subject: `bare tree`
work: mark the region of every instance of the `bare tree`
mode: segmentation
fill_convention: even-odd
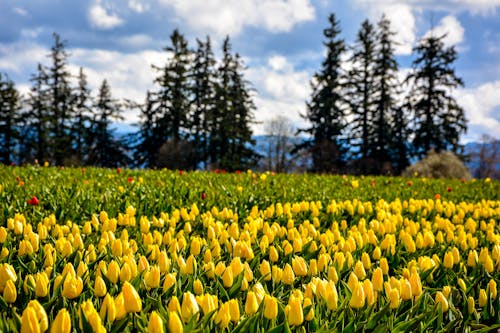
[[[478,150],[472,154],[473,160],[477,161],[477,167],[475,168],[473,173],[475,178],[484,178],[488,177],[497,179],[500,178],[500,171],[497,167],[500,163],[500,140],[492,137],[486,134],[484,134],[481,139],[481,144]]]
[[[263,148],[267,152],[263,159],[263,168],[270,171],[281,172],[288,172],[294,169],[293,161],[290,154],[294,146],[293,139],[295,136],[295,129],[291,122],[287,117],[279,115],[272,118],[265,126],[266,141]]]

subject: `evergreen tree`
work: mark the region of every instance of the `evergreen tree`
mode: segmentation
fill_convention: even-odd
[[[48,127],[50,95],[47,87],[48,81],[48,76],[43,66],[39,63],[37,68],[38,74],[32,75],[31,79],[32,85],[27,102],[28,108],[22,117],[24,122],[22,139],[20,143],[20,152],[25,158],[20,162],[31,161],[31,157],[38,161],[43,162],[49,159],[49,125]]]
[[[414,117],[415,124],[413,146],[418,157],[422,157],[431,150],[439,151],[450,150],[459,155],[461,154],[462,148],[459,142],[460,135],[466,132],[466,121],[463,109],[458,104],[451,94],[452,90],[463,85],[463,81],[456,76],[453,64],[457,58],[457,52],[453,46],[446,48],[443,42],[444,36],[437,37],[432,35],[421,40],[414,50],[417,56],[413,63],[413,71],[406,79],[412,83],[412,88],[409,94],[409,100]]]
[[[155,114],[153,110],[153,104],[152,95],[148,90],[144,104],[139,104],[128,101],[131,108],[139,109],[139,116],[142,121],[138,124],[139,130],[135,136],[134,153],[134,162],[135,166],[154,167],[158,157],[158,144],[154,135],[156,131]]]
[[[244,67],[238,54],[233,55],[231,51],[231,44],[228,36],[222,44],[223,58],[218,70],[218,83],[216,88],[215,107],[208,120],[209,126],[210,147],[209,152],[211,162],[213,166],[227,170],[240,170],[254,165],[258,156],[251,148],[256,143],[252,138],[250,124],[253,120],[253,111],[255,107],[249,91],[248,83],[244,78],[243,73]]]
[[[93,132],[94,142],[91,149],[92,153],[89,161],[94,165],[102,167],[116,167],[125,164],[127,158],[123,145],[114,136],[114,130],[111,129],[112,120],[123,120],[121,114],[120,106],[116,100],[111,97],[111,88],[105,79],[100,86],[97,99],[94,106],[95,116],[93,127]]]
[[[155,128],[154,138],[158,145],[158,151],[162,145],[170,146],[171,149],[164,149],[164,154],[168,154],[172,156],[164,156],[161,158],[169,162],[161,166],[172,168],[180,168],[191,165],[191,160],[193,156],[192,152],[178,150],[179,145],[184,146],[185,142],[188,137],[187,132],[188,125],[187,118],[190,102],[189,69],[191,58],[191,52],[188,48],[188,44],[183,35],[182,36],[176,28],[170,38],[172,45],[165,48],[165,50],[171,57],[164,67],[160,68],[155,66],[152,67],[161,74],[154,80],[159,86],[159,90],[154,93],[155,98],[152,110],[155,114],[157,125]]]
[[[391,157],[392,139],[398,136],[402,136],[402,133],[393,133],[393,121],[397,118],[399,110],[396,104],[396,98],[399,93],[398,88],[400,84],[398,81],[398,64],[394,56],[393,37],[395,33],[390,30],[390,21],[383,15],[378,24],[378,28],[377,41],[378,45],[374,71],[375,75],[375,92],[374,100],[376,108],[373,120],[373,125],[375,136],[371,150],[373,155],[377,162],[378,173],[392,172],[392,161]]]
[[[297,149],[307,148],[312,151],[313,172],[332,172],[342,170],[345,162],[346,148],[346,141],[342,134],[346,126],[346,120],[347,104],[344,98],[345,84],[341,67],[341,57],[346,49],[343,39],[339,38],[340,31],[339,22],[332,13],[328,18],[330,26],[324,30],[326,52],[326,58],[322,63],[321,71],[315,74],[311,84],[313,90],[311,99],[307,104],[307,112],[303,117],[311,123],[311,127],[300,131],[311,135],[312,139],[300,145]]]
[[[369,20],[365,20],[362,24],[357,36],[353,49],[353,54],[350,60],[352,64],[352,68],[348,74],[348,90],[347,94],[349,102],[351,113],[353,117],[350,128],[351,138],[351,145],[357,149],[354,156],[358,159],[355,163],[361,173],[373,172],[372,168],[373,164],[371,158],[373,158],[373,153],[372,149],[375,140],[374,135],[373,123],[376,108],[375,97],[376,93],[375,88],[375,74],[376,40],[375,27],[371,24]]]
[[[72,155],[71,124],[74,114],[74,99],[73,90],[70,84],[70,74],[67,67],[67,61],[68,55],[65,49],[65,42],[63,42],[58,34],[54,33],[54,44],[51,49],[51,54],[52,66],[48,68],[48,86],[50,93],[50,97],[48,107],[48,118],[49,132],[51,136],[52,160],[57,165],[62,165],[67,157]]]
[[[86,163],[92,139],[91,131],[90,127],[92,119],[92,108],[91,91],[88,87],[87,79],[82,67],[80,69],[78,79],[78,86],[75,95],[76,100],[75,103],[75,117],[72,128],[72,135],[75,145],[76,160],[80,164],[84,164]]]
[[[15,160],[15,151],[16,141],[19,136],[17,125],[19,119],[21,106],[20,103],[21,98],[13,82],[5,75],[3,77],[0,72],[0,163],[9,164]]]
[[[195,166],[202,162],[205,168],[208,160],[209,146],[209,121],[211,118],[211,114],[214,110],[216,77],[215,68],[216,61],[212,51],[210,38],[207,36],[205,43],[197,39],[198,47],[195,54],[192,69],[192,95],[190,121],[191,134],[195,152],[197,157],[195,161]]]

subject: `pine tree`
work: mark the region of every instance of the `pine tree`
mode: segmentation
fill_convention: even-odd
[[[76,161],[80,164],[85,164],[87,159],[92,139],[92,135],[90,127],[92,119],[92,108],[91,91],[88,86],[87,79],[82,67],[80,69],[78,76],[78,86],[75,95],[75,112],[74,121],[72,125],[72,138],[75,144]]]
[[[156,132],[156,122],[155,113],[153,110],[153,105],[152,94],[148,90],[144,104],[140,104],[133,102],[128,102],[132,109],[138,109],[141,121],[138,125],[139,129],[135,136],[134,153],[134,165],[140,167],[154,167],[158,157],[158,143],[154,135]]]
[[[457,53],[454,47],[445,47],[443,41],[444,36],[437,37],[432,35],[421,40],[414,50],[417,56],[413,63],[413,72],[406,78],[413,85],[409,95],[409,102],[414,115],[414,135],[413,146],[418,157],[422,157],[431,150],[439,151],[450,150],[460,156],[463,147],[459,144],[460,135],[466,132],[466,121],[463,109],[458,104],[451,94],[452,90],[463,85],[463,81],[456,76],[453,64],[457,58]]]
[[[187,146],[186,141],[188,137],[187,129],[188,127],[187,118],[190,102],[189,69],[191,58],[191,52],[188,48],[188,44],[183,35],[182,36],[176,28],[170,37],[172,45],[165,48],[165,50],[171,57],[162,69],[153,65],[153,68],[161,74],[154,80],[159,86],[159,90],[154,93],[154,104],[152,110],[155,114],[157,124],[154,135],[155,140],[158,144],[158,150],[165,144],[161,158],[164,161],[161,166],[172,168],[182,168],[189,167],[192,163],[193,154]]]
[[[352,67],[348,74],[347,93],[351,113],[353,117],[350,128],[351,138],[351,144],[353,148],[357,148],[354,157],[358,160],[354,162],[358,167],[361,173],[373,172],[372,167],[373,164],[371,159],[373,156],[372,147],[375,140],[374,136],[373,121],[376,109],[375,98],[376,93],[375,88],[375,75],[374,71],[376,52],[376,40],[375,27],[371,24],[369,20],[365,20],[362,24],[353,47],[353,54],[350,60]]]
[[[20,95],[12,81],[5,75],[3,76],[0,72],[0,163],[9,164],[15,160],[15,150],[16,142],[19,137],[18,128],[17,124],[19,120],[21,106],[20,102],[21,100]]]
[[[253,111],[255,107],[249,91],[249,84],[244,78],[243,73],[244,67],[239,55],[232,55],[230,40],[227,36],[223,43],[223,58],[218,70],[218,81],[215,98],[215,107],[209,116],[209,129],[210,145],[209,152],[211,164],[215,167],[227,170],[240,170],[254,165],[258,156],[251,147],[256,144],[252,137],[250,124],[253,120]]]
[[[376,107],[373,123],[375,136],[371,149],[373,156],[376,160],[379,173],[392,172],[391,150],[392,142],[391,138],[395,137],[395,133],[392,133],[393,126],[393,120],[396,118],[395,113],[399,112],[396,104],[396,100],[399,93],[398,88],[400,84],[398,81],[398,64],[394,56],[393,37],[395,33],[390,30],[390,22],[384,15],[378,23],[377,46],[377,55],[375,61],[375,92],[374,100]]]
[[[68,55],[65,49],[65,42],[63,42],[58,34],[54,33],[54,45],[52,46],[50,56],[52,60],[52,66],[48,68],[48,87],[50,91],[50,97],[48,107],[48,120],[53,162],[58,165],[62,165],[67,157],[72,155],[71,124],[74,114],[74,97],[72,88],[70,85],[70,74],[67,67],[67,61]]]
[[[27,102],[28,108],[23,115],[24,126],[20,144],[20,152],[24,157],[20,162],[31,161],[31,157],[42,163],[50,158],[49,145],[50,145],[49,136],[49,124],[48,126],[49,113],[50,93],[47,87],[48,83],[48,76],[43,66],[38,64],[37,69],[38,73],[31,76],[32,85]]]
[[[307,104],[307,112],[303,117],[311,123],[311,127],[300,131],[311,135],[312,139],[300,145],[296,149],[308,148],[312,152],[313,172],[330,172],[342,170],[345,163],[346,147],[346,140],[343,135],[346,124],[347,103],[344,98],[345,84],[341,67],[341,57],[346,49],[343,39],[339,38],[340,31],[339,22],[332,13],[328,18],[330,26],[324,30],[325,44],[327,53],[320,72],[315,74],[311,84],[313,90],[311,99]]]
[[[114,130],[111,128],[112,120],[123,120],[121,113],[120,106],[116,100],[112,98],[111,88],[105,79],[100,86],[94,109],[95,111],[95,118],[93,122],[93,132],[94,142],[91,149],[92,153],[90,161],[93,165],[104,167],[115,167],[126,164],[127,157],[123,146],[114,136]]]
[[[194,162],[196,166],[202,162],[205,169],[208,160],[209,148],[209,121],[211,118],[211,114],[214,110],[216,77],[215,68],[216,61],[212,51],[210,38],[207,36],[205,43],[197,39],[198,47],[195,54],[192,69],[192,95],[190,119],[190,127],[193,145],[197,157]]]

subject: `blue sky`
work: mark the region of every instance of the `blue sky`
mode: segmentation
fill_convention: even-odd
[[[27,92],[30,86],[29,79],[39,62],[49,65],[47,54],[53,41],[52,33],[57,32],[66,40],[71,71],[75,73],[81,65],[85,68],[91,87],[96,89],[103,79],[109,79],[114,97],[143,100],[147,89],[152,89],[154,75],[150,65],[163,65],[167,56],[163,51],[174,28],[178,28],[194,47],[196,39],[210,35],[217,53],[224,36],[231,35],[233,50],[243,57],[248,68],[246,74],[256,90],[254,98],[257,106],[256,119],[263,123],[254,125],[256,134],[262,134],[265,122],[277,114],[287,116],[298,127],[306,125],[299,115],[305,111],[305,101],[310,94],[309,81],[315,71],[319,69],[324,53],[322,45],[322,31],[326,26],[328,15],[334,11],[341,23],[342,35],[348,43],[352,43],[362,21],[367,18],[376,23],[384,12],[391,20],[398,44],[396,48],[402,77],[409,71],[412,59],[411,49],[419,39],[429,33],[431,25],[438,34],[447,33],[446,45],[456,45],[459,55],[455,71],[465,81],[465,87],[454,92],[459,103],[464,107],[469,124],[469,131],[463,138],[464,142],[479,140],[482,134],[500,137],[500,0],[331,0],[74,0],[0,0],[0,71],[8,74],[23,92]],[[137,122],[137,114],[128,110],[125,114],[128,123]]]

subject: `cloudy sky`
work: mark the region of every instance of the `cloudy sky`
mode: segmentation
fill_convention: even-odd
[[[326,26],[328,15],[334,11],[341,23],[342,35],[349,44],[353,41],[361,23],[366,17],[376,22],[384,12],[391,20],[398,44],[396,49],[402,73],[408,72],[412,59],[411,50],[419,38],[429,33],[432,26],[437,34],[447,33],[446,45],[456,45],[459,55],[455,70],[465,83],[465,87],[456,91],[456,97],[465,110],[469,124],[469,130],[463,142],[478,140],[483,133],[500,137],[500,0],[224,0],[0,0],[0,72],[7,73],[24,93],[30,88],[29,77],[35,72],[37,63],[49,64],[47,55],[53,42],[52,33],[57,31],[67,43],[72,71],[76,72],[81,65],[85,68],[91,87],[95,89],[105,77],[110,82],[114,97],[143,101],[146,90],[153,87],[152,64],[163,65],[167,55],[161,50],[168,45],[168,39],[173,29],[178,28],[194,47],[196,39],[210,35],[215,49],[219,48],[223,38],[228,34],[232,38],[233,50],[243,57],[248,68],[246,75],[256,90],[255,101],[257,106],[256,119],[263,122],[278,114],[287,116],[299,127],[305,125],[299,114],[305,111],[304,102],[310,94],[309,81],[313,73],[318,70],[324,54],[322,43],[322,31]],[[137,121],[136,115],[130,112],[125,115],[129,124]],[[264,125],[254,125],[255,133],[262,133]]]

